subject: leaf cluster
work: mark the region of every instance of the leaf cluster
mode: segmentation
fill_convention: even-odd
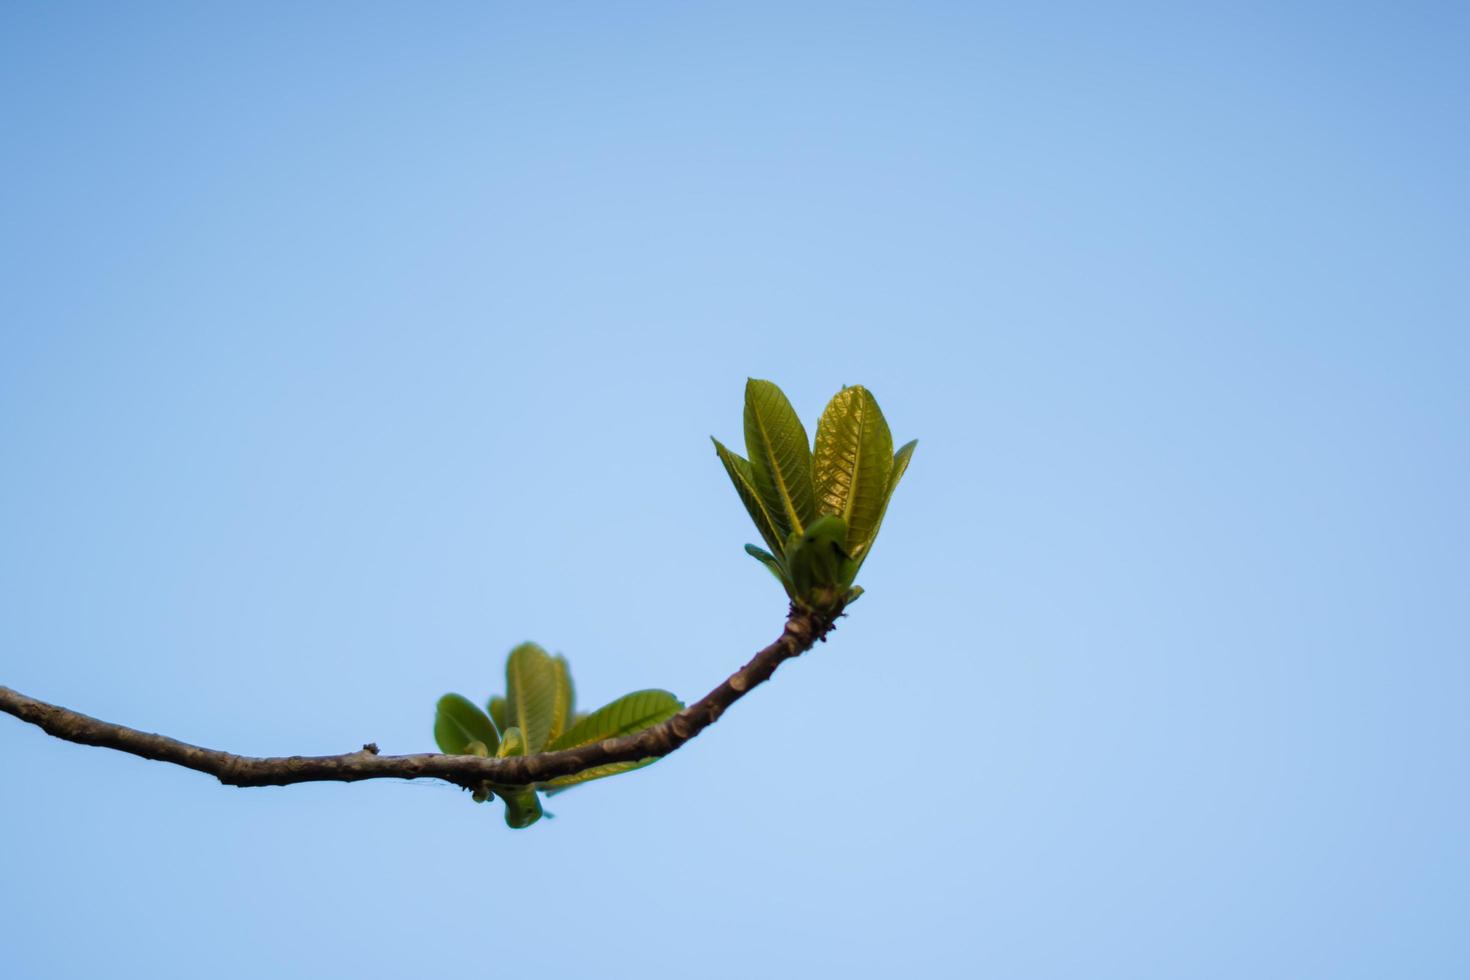
[[[588,713],[576,713],[572,680],[565,656],[552,656],[535,643],[526,642],[514,648],[506,660],[506,695],[489,698],[485,711],[469,699],[451,692],[438,700],[434,724],[434,736],[442,753],[489,757],[505,757],[563,750],[641,731],[676,715],[684,706],[673,694],[662,690],[637,690]],[[600,766],[528,786],[508,786],[486,783],[474,789],[475,802],[484,802],[493,795],[504,801],[506,823],[514,829],[528,827],[544,815],[537,792],[555,793],[574,785],[637,769],[657,760],[651,758]]]
[[[794,603],[818,610],[834,610],[855,600],[862,590],[854,585],[856,574],[870,553],[893,492],[904,473],[918,441],[914,440],[894,451],[890,429],[873,395],[863,386],[845,387],[829,401],[818,422],[814,444],[809,446],[806,430],[781,389],[769,381],[749,379],[745,390],[744,433],[748,458],[741,457],[712,437],[719,458],[767,547],[746,544],[746,551],[768,567]]]

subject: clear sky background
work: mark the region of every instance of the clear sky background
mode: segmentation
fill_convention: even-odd
[[[780,631],[784,596],[740,545],[756,538],[707,440],[738,442],[745,377],[778,381],[809,424],[842,383],[869,385],[901,440],[922,440],[861,581],[869,591],[833,637],[664,763],[556,798],[553,819],[519,833],[450,785],[382,782],[237,791],[178,768],[60,742],[0,716],[0,955],[13,978],[524,977],[1452,978],[1470,975],[1470,517],[1469,17],[1463,4],[12,4],[0,19],[0,683],[104,718],[245,754],[429,751],[435,698],[498,692],[505,652],[528,637],[570,657],[584,707],[648,685],[696,699]]]

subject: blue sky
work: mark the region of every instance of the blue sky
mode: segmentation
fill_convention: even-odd
[[[0,947],[16,977],[618,976],[697,969],[703,977],[1461,977],[1470,971],[1470,803],[1465,696],[1470,679],[1470,451],[1466,12],[1460,4],[444,4],[267,5],[8,4],[0,14],[0,683],[104,718],[247,754],[429,750],[435,698],[497,692],[505,652],[528,637],[570,657],[584,706],[653,685],[696,699],[780,630],[783,596],[740,545],[756,538],[707,441],[738,442],[744,378],[777,380],[809,424],[842,383],[870,386],[900,439],[922,441],[861,580],[868,592],[834,636],[668,761],[555,799],[556,818],[519,833],[451,786],[381,782],[233,791],[187,771],[60,742],[0,718]]]

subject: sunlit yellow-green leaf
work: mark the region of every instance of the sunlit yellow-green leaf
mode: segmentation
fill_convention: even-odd
[[[892,463],[893,446],[890,430],[874,397],[862,385],[845,388],[832,398],[820,418],[816,432],[813,465],[817,506],[822,513],[839,515],[847,524],[846,548],[851,554],[866,549],[876,531],[886,497]]]
[[[778,538],[782,543],[792,531],[801,532],[816,514],[812,476],[811,451],[804,427],[786,397],[776,385],[768,381],[749,378],[747,383],[744,417],[745,440],[754,483],[767,510],[775,521]]]
[[[500,741],[495,727],[485,713],[474,704],[460,695],[451,693],[440,698],[437,704],[434,726],[434,735],[441,752],[448,754],[469,754],[468,745],[477,741],[484,744],[490,752],[494,752]]]

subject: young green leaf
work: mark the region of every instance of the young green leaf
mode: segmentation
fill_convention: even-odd
[[[489,701],[488,705],[489,713],[498,730],[503,732],[510,725],[507,701],[504,696],[494,696]]]
[[[847,522],[848,536],[845,546],[851,554],[866,546],[874,534],[886,497],[893,450],[890,430],[874,397],[862,385],[845,388],[831,399],[818,422],[813,459],[815,490],[819,510],[842,517]]]
[[[744,419],[745,439],[754,483],[767,510],[774,519],[781,541],[794,531],[799,532],[815,517],[815,508],[810,447],[804,427],[786,397],[776,385],[768,381],[749,379],[747,383]]]
[[[745,551],[762,563],[776,578],[790,596],[792,591],[788,581],[786,571],[780,559],[751,544],[746,544]]]
[[[893,463],[887,486],[885,502],[887,498],[891,498],[893,492],[906,471],[918,441],[914,439],[902,446],[894,455]]]
[[[870,537],[862,546],[854,551],[853,557],[859,567],[865,561],[871,550],[871,546],[876,537],[895,489],[905,472],[919,440],[912,440],[900,448],[894,455],[882,506]]]
[[[435,740],[441,751],[447,754],[469,754],[468,747],[473,741],[483,743],[492,753],[498,746],[500,741],[496,729],[490,718],[474,704],[459,694],[445,694],[437,703],[434,727]]]
[[[496,757],[503,758],[528,754],[526,742],[521,729],[512,725],[503,732],[500,745],[496,753]]]
[[[775,520],[767,509],[755,484],[750,462],[727,448],[711,436],[720,460],[724,466],[741,500],[764,541],[777,554],[781,553],[782,539]]]
[[[558,671],[551,656],[537,644],[527,642],[514,648],[507,661],[507,714],[511,725],[519,728],[526,742],[526,754],[538,753],[546,744],[557,715],[559,690]]]
[[[840,516],[828,514],[812,523],[803,535],[793,534],[788,549],[788,567],[797,600],[819,607],[831,606],[850,584],[844,573],[856,567],[849,568],[849,558],[843,545],[847,538],[846,524]]]
[[[552,720],[547,741],[554,739],[569,727],[574,713],[574,691],[567,662],[564,656],[556,655],[551,661],[555,678],[555,688],[556,696],[553,705]]]
[[[513,829],[523,829],[530,826],[539,820],[543,813],[536,791],[532,789],[518,789],[514,790],[497,790],[496,794],[504,801],[506,807],[505,818],[507,825]]]
[[[684,705],[668,691],[650,689],[634,692],[619,698],[582,718],[548,747],[549,752],[565,749],[638,732],[664,721],[681,711]]]

